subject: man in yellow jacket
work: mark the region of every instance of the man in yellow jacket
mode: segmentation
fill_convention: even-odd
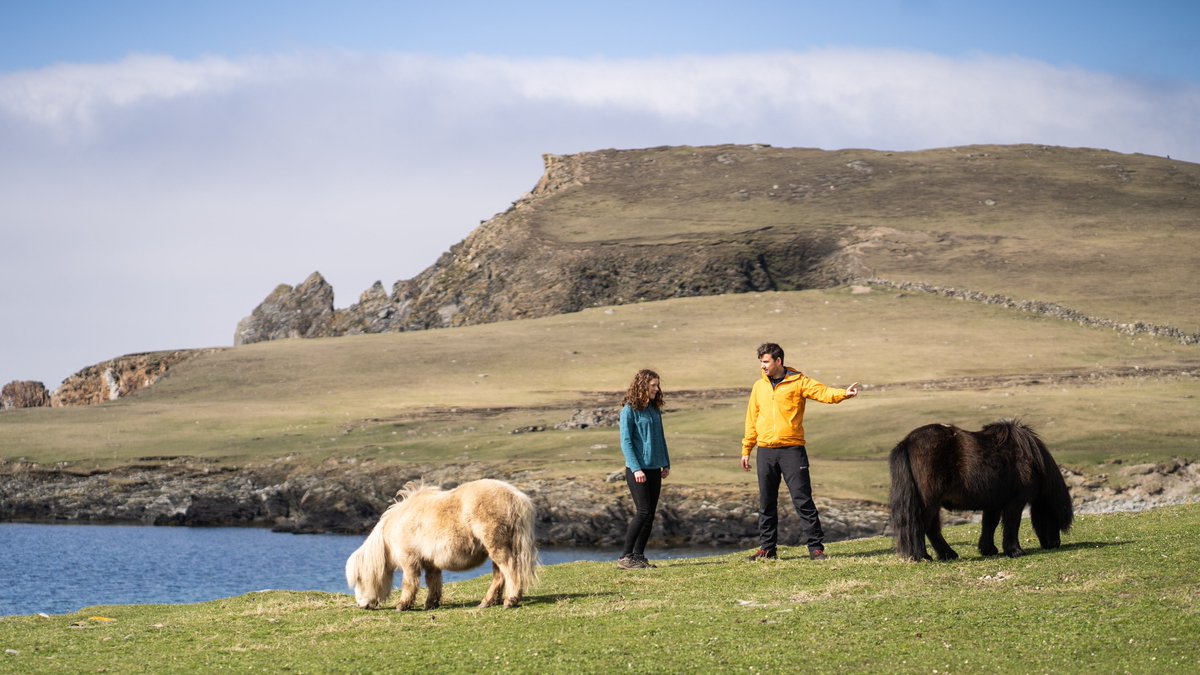
[[[809,466],[802,423],[806,399],[834,405],[858,395],[858,382],[845,389],[830,388],[794,369],[784,366],[784,350],[775,343],[764,343],[757,349],[762,377],[753,386],[746,414],[741,463],[743,469],[749,472],[751,451],[758,447],[757,470],[759,489],[759,522],[760,548],[748,559],[755,561],[777,558],[778,522],[778,498],[781,479],[787,486],[804,531],[810,559],[825,560],[822,528],[812,495]]]

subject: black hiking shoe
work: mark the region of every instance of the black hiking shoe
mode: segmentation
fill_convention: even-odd
[[[650,567],[649,563],[642,560],[632,554],[630,555],[625,555],[619,558],[616,564],[618,568],[623,570],[644,569]]]
[[[757,562],[763,560],[777,560],[777,553],[776,549],[761,549],[761,548],[747,558],[749,562]]]
[[[825,553],[823,548],[815,548],[809,550],[809,556],[811,560],[818,561],[824,561],[828,559],[828,557]]]
[[[643,555],[635,554],[632,556],[646,568],[657,568],[657,566],[652,563]]]

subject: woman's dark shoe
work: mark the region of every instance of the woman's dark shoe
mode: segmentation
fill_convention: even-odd
[[[619,569],[627,570],[638,569],[645,569],[650,567],[649,563],[634,555],[630,554],[631,555],[625,555],[619,558],[616,564]]]

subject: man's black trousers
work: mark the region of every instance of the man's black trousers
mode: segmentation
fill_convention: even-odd
[[[781,479],[787,486],[800,521],[807,546],[810,550],[823,548],[823,535],[818,512],[812,497],[808,457],[804,446],[779,448],[757,448],[757,471],[759,486],[759,522],[760,548],[767,550],[776,548],[778,541],[778,501]]]

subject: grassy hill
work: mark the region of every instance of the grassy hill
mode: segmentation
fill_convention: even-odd
[[[578,408],[615,404],[635,369],[649,366],[661,373],[668,398],[667,435],[676,468],[671,480],[691,485],[746,481],[736,465],[746,393],[758,374],[754,347],[763,340],[778,340],[788,352],[787,361],[832,386],[863,382],[862,396],[835,407],[814,404],[806,417],[819,495],[883,499],[887,452],[909,429],[936,420],[973,428],[1001,417],[1020,417],[1039,431],[1063,464],[1093,464],[1117,457],[1145,461],[1200,456],[1194,416],[1200,349],[1166,340],[1137,337],[935,296],[845,289],[734,295],[643,303],[539,319],[406,333],[267,342],[200,355],[177,366],[158,384],[127,398],[94,407],[15,410],[0,415],[0,442],[9,461],[109,466],[171,456],[197,456],[235,464],[288,456],[317,462],[331,456],[402,462],[491,462],[565,475],[601,476],[620,466],[616,431],[611,428],[512,434],[518,427],[555,425]]]
[[[921,281],[1025,299],[1049,301],[1121,322],[1143,321],[1177,326],[1191,333],[1200,332],[1200,291],[1179,280],[1200,266],[1200,166],[1161,158],[1080,148],[1019,145],[945,148],[917,152],[839,151],[752,146],[682,147],[588,153],[564,158],[547,173],[561,188],[537,200],[532,209],[512,213],[545,239],[564,244],[648,246],[668,244],[685,257],[689,245],[748,239],[767,252],[800,236],[834,231],[869,273],[896,281]]]
[[[750,564],[735,555],[661,562],[659,569],[623,573],[610,563],[576,563],[544,568],[540,585],[519,609],[476,609],[488,579],[449,584],[441,610],[405,612],[357,610],[348,594],[264,592],[198,605],[94,607],[69,616],[0,617],[0,669],[24,672],[257,670],[311,672],[663,672],[849,671],[854,672],[1085,672],[1194,673],[1200,665],[1197,567],[1200,563],[1200,504],[1135,514],[1081,517],[1059,551],[1032,549],[1023,559],[981,558],[971,549],[979,526],[948,527],[947,538],[965,557],[953,563],[912,564],[898,560],[885,538],[838,543],[825,563],[808,562],[802,549],[782,549],[779,562]]]

